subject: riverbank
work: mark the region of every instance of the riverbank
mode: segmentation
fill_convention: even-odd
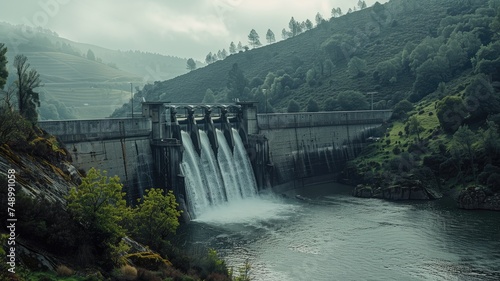
[[[353,190],[352,194],[354,197],[367,198],[376,198],[394,201],[407,200],[431,200],[440,199],[444,197],[452,198],[456,203],[458,208],[469,210],[487,210],[500,211],[500,193],[495,193],[486,187],[476,186],[469,187],[460,191],[450,192],[443,194],[435,189],[424,186],[419,180],[408,180],[386,187],[380,187],[374,188],[368,185],[358,184]]]

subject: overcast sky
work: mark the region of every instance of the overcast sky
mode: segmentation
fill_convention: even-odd
[[[261,43],[265,43],[265,36],[268,29],[273,31],[277,40],[281,40],[281,30],[287,26],[292,15],[298,21],[309,19],[315,24],[315,15],[319,12],[325,18],[330,18],[331,8],[340,7],[344,13],[357,4],[358,0],[302,0],[298,1],[284,0],[147,0],[139,1],[121,0],[0,0],[0,20],[15,24],[27,24],[33,26],[41,26],[55,31],[61,36],[77,42],[92,44],[111,49],[126,50],[139,50],[200,60],[204,60],[206,54],[227,48],[232,40],[237,44],[240,40],[244,46],[248,44],[248,35],[251,29],[255,29],[259,35]],[[365,0],[369,7],[377,0]],[[381,4],[388,0],[379,0]]]

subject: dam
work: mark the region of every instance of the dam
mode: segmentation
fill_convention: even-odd
[[[391,117],[392,111],[388,110],[300,113],[258,114],[255,102],[244,102],[221,104],[175,104],[159,102],[143,102],[141,116],[128,118],[85,120],[41,121],[40,127],[58,138],[70,153],[75,166],[86,171],[92,167],[107,171],[109,176],[119,175],[130,203],[143,195],[145,190],[153,187],[173,190],[181,205],[194,218],[205,209],[228,201],[255,196],[261,189],[295,187],[321,180],[334,180],[347,161],[354,158],[360,150],[368,137]]]

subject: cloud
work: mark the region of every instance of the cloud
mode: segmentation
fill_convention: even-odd
[[[54,30],[62,36],[75,41],[93,44],[112,49],[131,50],[135,49],[203,60],[206,54],[227,48],[231,42],[247,44],[247,37],[251,29],[256,29],[264,44],[266,29],[270,29],[275,33],[276,39],[281,40],[281,30],[288,27],[289,20],[293,16],[296,20],[303,21],[309,19],[314,22],[315,15],[319,12],[328,20],[332,8],[340,7],[345,11],[356,4],[357,0],[316,0],[300,1],[278,0],[191,0],[175,1],[153,0],[134,1],[112,0],[88,0],[84,1],[72,0],[17,0],[4,2],[0,11],[0,19],[16,24],[23,23],[23,19],[32,19],[39,12],[44,12],[41,3],[61,3],[56,13],[50,16],[45,27]],[[376,0],[366,0],[370,7]],[[381,4],[388,0],[380,0]]]

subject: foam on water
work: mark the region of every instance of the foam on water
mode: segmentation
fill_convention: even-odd
[[[238,224],[253,225],[263,221],[280,220],[287,219],[299,206],[299,205],[288,203],[271,196],[266,196],[262,195],[244,199],[234,200],[217,206],[213,206],[207,209],[194,220],[196,221],[211,224],[223,225],[226,224]]]

